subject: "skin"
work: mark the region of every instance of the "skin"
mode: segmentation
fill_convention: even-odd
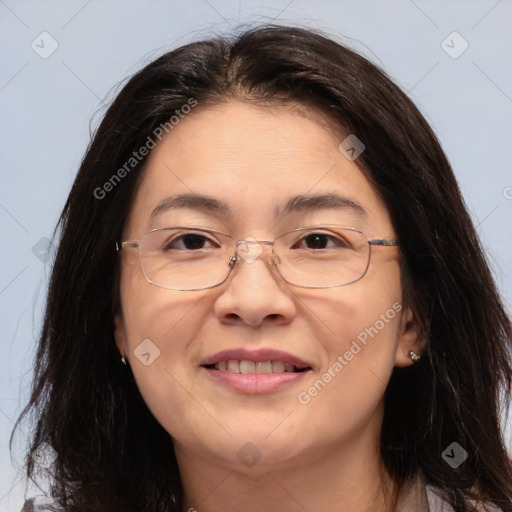
[[[115,344],[129,362],[142,395],[152,413],[172,437],[185,491],[185,509],[206,512],[222,510],[267,511],[392,511],[395,486],[383,468],[379,453],[379,440],[383,411],[383,395],[394,366],[410,366],[409,349],[420,353],[424,343],[417,319],[406,305],[361,350],[307,405],[299,403],[297,395],[314,384],[362,332],[402,299],[398,248],[373,246],[369,269],[362,279],[350,285],[326,289],[307,289],[287,285],[269,265],[269,251],[251,264],[239,261],[225,283],[214,288],[198,291],[169,291],[147,283],[139,269],[136,249],[122,250],[121,293],[122,313],[115,317]],[[397,239],[387,208],[360,169],[337,149],[343,135],[334,133],[324,123],[289,107],[262,108],[234,100],[214,107],[198,108],[172,130],[150,154],[125,227],[124,240],[136,240],[152,228],[186,225],[204,226],[227,232],[240,241],[250,236],[267,241],[292,228],[329,223],[348,224],[363,230],[369,238]],[[294,354],[313,367],[300,382],[268,394],[248,395],[216,383],[200,365],[204,358],[224,349],[241,348],[273,348]],[[366,220],[348,212],[330,209],[281,215],[277,213],[292,195],[334,191],[350,197],[363,206],[367,213]],[[175,193],[202,193],[227,202],[232,212],[226,216],[186,208],[165,212],[150,223],[150,213],[161,200]],[[149,366],[143,365],[133,353],[143,339],[151,339],[161,353]],[[236,454],[249,441],[263,457],[250,468]]]

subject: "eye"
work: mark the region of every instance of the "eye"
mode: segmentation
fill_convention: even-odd
[[[350,244],[344,239],[334,235],[329,235],[325,233],[309,233],[297,242],[292,248],[309,249],[318,249],[341,248],[349,248]],[[302,246],[305,242],[306,246]]]
[[[220,247],[220,245],[212,239],[205,235],[198,233],[188,233],[176,236],[164,243],[163,250],[184,250],[191,251],[208,248],[209,247],[204,245],[207,243],[214,247]]]

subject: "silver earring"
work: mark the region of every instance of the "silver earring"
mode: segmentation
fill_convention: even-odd
[[[127,365],[127,363],[124,354],[121,358],[122,363],[125,365]]]
[[[408,356],[414,363],[420,360],[421,356],[415,353],[414,351],[410,350],[408,354]]]

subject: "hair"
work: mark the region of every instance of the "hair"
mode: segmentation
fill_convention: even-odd
[[[502,302],[452,170],[435,135],[412,101],[374,64],[320,32],[302,28],[267,25],[238,34],[191,43],[164,54],[136,73],[123,87],[106,112],[89,145],[55,231],[59,241],[49,285],[45,314],[37,351],[30,399],[16,425],[30,414],[34,422],[26,462],[27,477],[34,480],[37,470],[31,456],[42,442],[50,444],[58,455],[51,473],[51,492],[58,505],[69,512],[102,511],[144,511],[159,512],[180,510],[183,492],[171,437],[154,418],[140,394],[131,372],[121,364],[113,333],[113,316],[119,309],[119,261],[114,246],[121,236],[147,156],[125,174],[118,171],[149,138],[192,98],[201,109],[231,100],[267,105],[280,104],[301,105],[329,119],[345,133],[355,134],[367,147],[356,163],[384,200],[400,242],[403,301],[417,313],[428,341],[420,362],[408,368],[395,368],[386,391],[380,447],[383,464],[398,486],[419,472],[457,512],[476,511],[476,502],[497,504],[504,512],[512,512],[512,462],[506,448],[500,423],[504,411],[500,399],[509,400],[512,380],[512,324]],[[440,454],[455,440],[467,451],[468,459],[454,471]],[[111,182],[116,171],[122,180]]]

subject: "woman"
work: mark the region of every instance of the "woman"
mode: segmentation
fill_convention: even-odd
[[[512,330],[451,169],[430,127],[407,97],[374,65],[332,40],[305,29],[267,25],[232,38],[219,38],[183,46],[150,63],[127,83],[108,110],[89,147],[61,217],[61,231],[38,354],[32,396],[25,412],[34,410],[38,420],[30,448],[29,477],[43,467],[51,479],[54,500],[66,511],[175,511],[262,510],[312,511],[512,510],[512,467],[500,429],[500,397],[510,400]],[[41,446],[51,453],[41,465]]]

